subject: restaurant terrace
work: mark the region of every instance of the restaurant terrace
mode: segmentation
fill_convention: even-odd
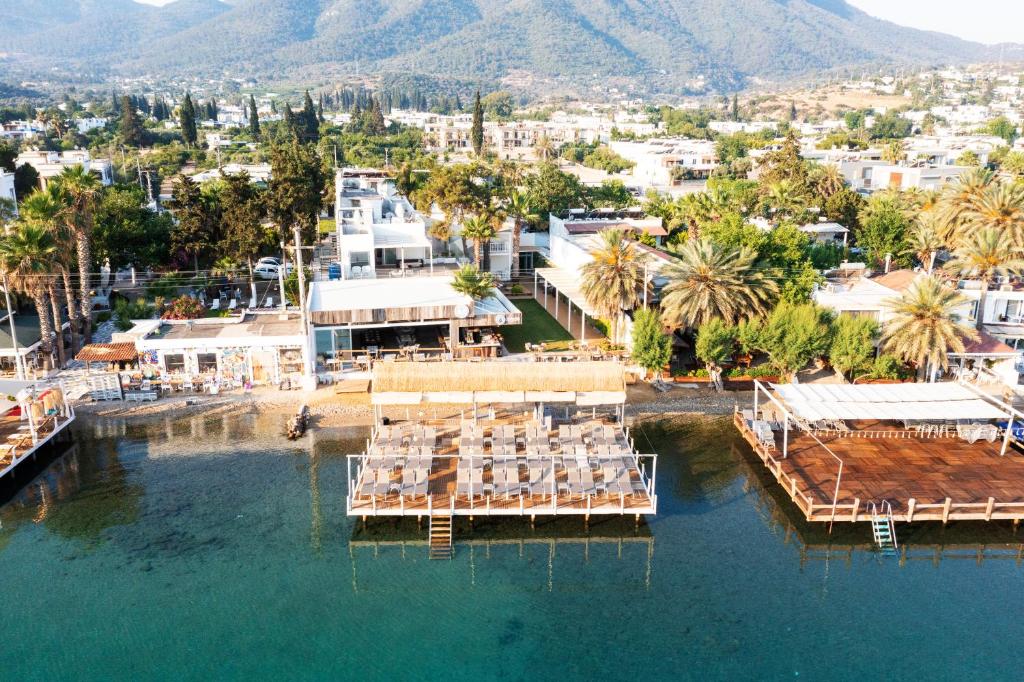
[[[1010,519],[1017,523],[1024,517],[1024,460],[1016,445],[1024,436],[1021,412],[967,383],[864,385],[765,385],[756,381],[754,407],[735,414],[737,428],[809,522],[851,521],[894,522]]]
[[[588,519],[593,514],[640,515],[656,513],[656,455],[638,453],[622,419],[626,393],[623,365],[612,362],[585,362],[561,365],[491,361],[480,363],[375,363],[371,398],[376,418],[365,453],[348,457],[347,513],[356,516],[403,516],[430,517],[432,547],[451,546],[451,517],[500,516],[577,515]],[[406,412],[405,419],[396,420],[385,412],[397,410]]]

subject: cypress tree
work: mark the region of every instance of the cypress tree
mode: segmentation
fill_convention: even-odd
[[[182,137],[186,145],[190,147],[195,145],[198,138],[195,117],[195,108],[189,93],[186,93],[184,100],[179,109],[179,121]]]
[[[278,112],[275,100],[271,100],[270,108],[272,114],[276,115]]]
[[[386,131],[386,124],[380,102],[377,98],[372,99],[372,105],[370,113],[371,132],[375,135],[383,135]]]
[[[126,145],[138,147],[143,146],[145,138],[145,131],[139,118],[136,112],[136,108],[128,96],[123,96],[120,101],[121,112],[120,127],[121,136]]]
[[[258,112],[256,102],[254,96],[250,94],[249,107],[249,129],[253,140],[259,140],[260,136],[260,125]]]
[[[304,102],[300,120],[300,127],[303,133],[300,137],[305,142],[314,142],[319,140],[319,122],[314,105],[308,90],[306,90],[304,98]]]
[[[483,113],[479,90],[477,90],[475,96],[471,133],[471,140],[475,155],[480,157],[483,150],[484,141],[483,118]]]
[[[216,121],[218,117],[219,111],[215,98],[211,97],[209,103],[210,119]]]
[[[739,121],[739,116],[738,97],[735,93],[732,100],[731,111],[731,117],[733,121]]]

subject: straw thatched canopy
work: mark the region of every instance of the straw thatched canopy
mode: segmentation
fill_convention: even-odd
[[[74,359],[85,362],[130,362],[138,359],[138,353],[134,343],[94,343],[83,346]]]
[[[477,402],[481,403],[538,402],[537,396],[563,397],[573,395],[580,404],[617,404],[625,401],[625,385],[623,365],[612,362],[531,363],[494,361],[478,363],[453,362],[431,363],[409,363],[379,362],[374,365],[372,387],[374,404],[392,404],[396,394],[415,394],[430,402],[440,402],[444,397],[446,402]]]

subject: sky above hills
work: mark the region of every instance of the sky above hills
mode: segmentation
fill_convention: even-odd
[[[1024,3],[1008,0],[973,0],[969,2],[961,0],[846,0],[851,4],[874,16],[910,27],[947,33],[965,39],[988,44],[1023,41],[1021,26],[1024,22]]]
[[[988,44],[1004,42],[1023,42],[1021,28],[1024,23],[1024,3],[1016,0],[973,0],[969,3],[959,0],[846,0],[851,4],[877,17],[910,27],[947,33],[965,39]],[[163,5],[173,0],[135,0],[146,4]]]

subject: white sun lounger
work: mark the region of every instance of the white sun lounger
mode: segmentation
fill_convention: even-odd
[[[220,309],[220,300],[219,298],[215,298],[212,303],[211,307],[210,308],[211,310],[216,311]]]
[[[237,302],[235,298],[231,298],[228,304],[227,310],[232,311],[236,309],[237,307]]]
[[[383,468],[377,469],[377,474],[376,483],[374,487],[374,495],[384,495],[388,494],[391,485],[390,476],[390,472]]]

